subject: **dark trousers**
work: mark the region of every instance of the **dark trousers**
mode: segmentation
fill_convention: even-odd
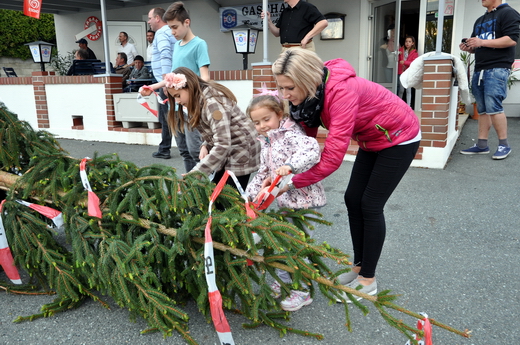
[[[162,127],[161,136],[161,143],[160,141],[158,152],[162,154],[170,154],[171,145],[172,141],[172,135],[167,122],[168,114],[168,103],[164,104],[159,104],[158,117],[160,123]],[[166,96],[163,91],[162,87],[158,92],[162,99],[166,99]]]
[[[406,145],[398,145],[376,152],[369,152],[359,149],[353,167],[350,180],[344,197],[348,212],[350,229],[354,253],[354,266],[361,266],[360,275],[367,278],[374,277],[377,264],[381,254],[386,234],[386,227],[384,215],[384,206],[409,167],[419,147],[419,141]]]
[[[183,159],[184,164],[186,173],[190,172],[197,164],[200,160],[199,158],[202,141],[200,132],[195,128],[191,130],[189,129],[187,124],[185,122],[184,129],[184,133],[178,130],[175,134],[175,138],[179,153]],[[188,121],[187,114],[184,114],[185,121]]]

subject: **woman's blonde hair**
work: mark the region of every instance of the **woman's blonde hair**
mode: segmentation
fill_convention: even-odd
[[[285,100],[280,100],[276,97],[271,95],[262,95],[252,99],[246,110],[247,116],[251,117],[251,112],[259,108],[266,108],[274,112],[281,118],[288,115],[287,108],[287,104]]]
[[[294,82],[295,86],[307,93],[307,98],[309,99],[315,97],[317,86],[322,83],[324,62],[315,53],[306,49],[294,48],[286,50],[282,53],[272,66],[272,71],[275,77],[279,75],[283,75],[289,78]]]
[[[191,69],[184,67],[180,67],[175,69],[172,73],[179,74],[184,74],[186,78],[186,86],[182,89],[187,89],[189,93],[189,102],[187,106],[188,117],[188,121],[185,120],[183,114],[183,108],[180,104],[175,110],[175,100],[172,95],[168,92],[168,98],[170,102],[170,107],[168,119],[168,123],[170,130],[174,133],[178,131],[184,132],[184,124],[187,123],[190,130],[196,128],[199,124],[202,110],[205,106],[206,102],[203,92],[205,89],[209,89],[210,95],[218,100],[222,104],[218,99],[227,98],[235,102],[237,101],[235,96],[229,89],[222,85],[211,81],[207,82],[202,79],[194,73]]]

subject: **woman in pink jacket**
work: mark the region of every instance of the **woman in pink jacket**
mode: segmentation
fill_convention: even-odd
[[[322,180],[338,169],[342,162],[351,138],[358,142],[359,148],[345,195],[345,202],[348,210],[350,230],[354,251],[354,266],[351,272],[339,276],[340,283],[355,288],[361,285],[361,292],[373,295],[377,293],[375,272],[385,239],[386,227],[383,210],[384,206],[410,165],[418,149],[421,138],[419,121],[413,111],[399,97],[380,85],[356,76],[354,69],[345,60],[339,59],[323,62],[315,53],[301,49],[291,49],[281,54],[272,67],[280,92],[290,102],[291,118],[303,124],[308,135],[316,137],[319,125],[323,125],[329,131],[319,163],[303,173],[296,174],[289,185],[281,191],[305,187]]]
[[[398,69],[398,94],[399,98],[403,97],[405,89],[402,84],[400,80],[401,75],[419,55],[416,49],[415,38],[412,36],[406,36],[405,43],[403,47],[399,48]],[[408,88],[406,91],[406,100],[408,105],[411,106],[412,89]]]

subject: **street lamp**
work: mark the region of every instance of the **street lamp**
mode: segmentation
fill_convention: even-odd
[[[241,29],[237,28],[231,30],[235,48],[236,52],[243,54],[243,69],[246,70],[248,69],[248,54],[255,53],[258,36],[258,29],[243,28]]]
[[[35,42],[27,43],[25,45],[29,46],[33,59],[34,63],[40,63],[41,67],[41,71],[43,72],[45,71],[45,67],[44,63],[50,63],[52,47],[54,44],[46,42],[40,41]]]

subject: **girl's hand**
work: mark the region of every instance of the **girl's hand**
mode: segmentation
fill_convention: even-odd
[[[291,167],[287,165],[285,165],[275,170],[275,173],[281,176],[285,176],[290,174],[292,171]]]
[[[270,177],[269,177],[265,179],[262,183],[261,187],[262,189],[266,187],[269,187],[271,185],[272,181]]]
[[[153,91],[154,90],[148,87],[143,86],[141,87],[140,87],[138,92],[143,96],[148,96],[152,94]]]
[[[253,200],[253,202],[257,203],[260,200],[258,200],[260,196],[264,195],[268,190],[269,186],[266,186],[261,189]]]
[[[205,146],[201,146],[199,155],[199,159],[201,160],[205,158],[209,153],[207,147],[204,145]]]

